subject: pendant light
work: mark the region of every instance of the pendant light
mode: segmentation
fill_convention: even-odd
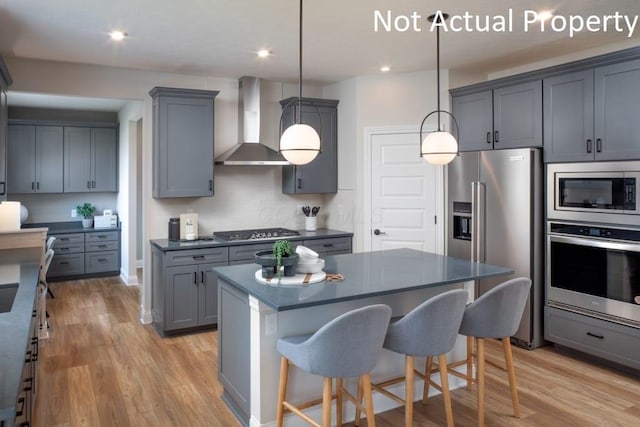
[[[299,87],[297,119],[296,123],[290,126],[281,134],[279,151],[287,161],[295,165],[302,165],[307,164],[314,160],[320,151],[320,137],[313,127],[301,123],[302,95],[302,30],[303,8],[303,0],[300,0],[299,17]],[[280,122],[282,125],[282,118],[289,104],[282,109]]]
[[[428,17],[428,20],[436,25],[437,87],[437,109],[427,114],[422,121],[420,129],[420,156],[424,158],[429,163],[437,165],[445,165],[452,161],[458,153],[458,144],[455,137],[444,129],[441,123],[441,113],[446,114],[451,117],[456,129],[456,133],[459,138],[459,130],[457,122],[454,116],[450,113],[441,109],[440,104],[440,24],[450,16],[439,12]],[[423,128],[426,121],[433,114],[437,114],[437,130],[429,133],[423,138]]]

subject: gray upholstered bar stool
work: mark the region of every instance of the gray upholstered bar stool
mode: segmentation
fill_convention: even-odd
[[[446,354],[452,349],[455,344],[468,296],[467,290],[459,289],[442,293],[431,298],[424,302],[400,319],[389,326],[383,348],[405,355],[405,375],[373,385],[374,389],[388,397],[405,405],[405,427],[413,426],[414,380],[415,375],[427,381],[431,381],[415,369],[415,357],[438,357],[441,377],[441,385],[432,382],[443,394],[447,425],[452,427],[454,425],[448,384]],[[384,388],[401,382],[405,381],[405,400]],[[359,411],[356,411],[356,425],[359,419]]]
[[[322,427],[328,427],[331,423],[332,379],[336,377],[336,390],[337,426],[342,425],[342,399],[345,395],[359,407],[360,402],[343,388],[342,378],[359,377],[358,389],[364,390],[368,425],[373,427],[375,423],[369,373],[374,368],[380,353],[391,315],[391,308],[382,304],[376,304],[353,310],[339,316],[323,326],[316,332],[310,335],[295,336],[282,338],[277,341],[277,350],[282,354],[276,423],[278,427],[282,426],[285,411],[293,412],[311,424],[320,427],[301,410],[322,403]],[[322,399],[295,405],[285,400],[286,396],[289,367],[291,363],[304,371],[324,377]]]
[[[478,384],[478,426],[484,426],[485,374],[485,356],[484,347],[486,338],[502,339],[503,348],[506,368],[501,368],[507,370],[515,418],[520,416],[516,379],[511,348],[510,337],[515,334],[520,323],[531,285],[531,279],[524,277],[520,277],[505,282],[495,287],[478,298],[466,307],[459,333],[467,337],[467,356],[466,360],[449,365],[450,373],[467,380],[467,388],[470,389],[472,381]],[[476,351],[477,365],[476,378],[473,377],[474,340],[477,342]],[[453,369],[461,365],[467,365],[467,373],[461,373]]]

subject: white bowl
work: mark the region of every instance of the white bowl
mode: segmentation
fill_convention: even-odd
[[[325,263],[324,259],[317,259],[314,263],[306,263],[298,261],[298,263],[296,266],[296,272],[302,274],[312,273],[310,274],[321,272],[324,267]]]
[[[304,246],[300,246],[302,245],[296,247],[296,252],[299,256],[301,260],[305,259],[306,260],[314,260],[314,261],[318,259],[319,255],[318,253]]]

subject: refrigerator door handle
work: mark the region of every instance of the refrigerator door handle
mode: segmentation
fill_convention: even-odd
[[[472,182],[472,240],[471,257],[473,262],[485,262],[486,257],[485,256],[485,203],[486,199],[485,190],[485,184],[481,182]]]

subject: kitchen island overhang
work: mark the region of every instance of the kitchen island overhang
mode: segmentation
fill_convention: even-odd
[[[409,249],[395,249],[385,251],[367,252],[326,257],[325,271],[344,275],[344,281],[318,283],[305,286],[288,287],[260,284],[255,279],[255,271],[260,267],[254,264],[213,268],[218,276],[219,287],[218,310],[218,376],[224,388],[223,398],[243,424],[254,426],[269,425],[275,420],[276,400],[278,385],[279,354],[276,350],[276,340],[281,337],[312,332],[339,315],[352,309],[375,303],[384,303],[392,308],[394,316],[404,315],[428,298],[446,291],[472,285],[475,280],[513,274],[511,269]],[[309,400],[321,395],[322,379],[294,369],[291,374],[289,389],[294,401]],[[383,380],[403,373],[404,356],[385,350],[372,374],[374,381]],[[378,395],[373,395],[376,412],[394,408],[397,403]],[[465,340],[460,338],[450,356],[450,361],[461,360],[465,357]],[[345,418],[352,419],[354,414],[351,405],[346,405]],[[319,409],[311,408],[308,412],[312,417],[321,413]],[[355,389],[355,379],[344,382]],[[419,399],[422,388],[420,383],[415,395]],[[403,395],[404,385],[399,385],[396,391]]]

